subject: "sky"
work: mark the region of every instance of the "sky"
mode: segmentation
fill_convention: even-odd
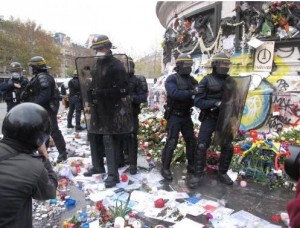
[[[29,21],[34,21],[44,29],[49,32],[61,32],[70,37],[72,42],[77,44],[84,45],[90,34],[104,34],[108,36],[119,53],[125,53],[133,57],[141,57],[161,48],[160,45],[163,40],[163,36],[165,29],[160,23],[156,15],[156,1],[152,0],[59,0],[6,0],[1,2],[0,12],[0,16],[4,16],[4,20],[8,20],[12,15],[15,19],[19,18],[23,22]]]

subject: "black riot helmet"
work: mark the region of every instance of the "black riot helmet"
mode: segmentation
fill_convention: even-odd
[[[27,145],[32,149],[36,149],[39,147],[49,139],[51,130],[50,125],[50,120],[47,111],[41,106],[37,104],[31,103],[23,103],[16,106],[9,111],[6,115],[3,121],[2,131],[4,138],[8,138],[16,140],[21,142]]]
[[[105,35],[97,35],[93,38],[91,48],[95,50],[100,49],[105,47],[109,49],[113,48],[112,47],[112,44],[108,37]]]
[[[213,71],[214,72],[215,72],[220,75],[227,75],[229,71],[231,64],[230,59],[225,53],[221,52],[216,54],[212,57],[211,67],[212,65]]]
[[[176,62],[176,66],[175,70],[181,75],[190,75],[190,74],[192,70],[193,60],[190,55],[186,54],[181,54],[177,57]]]
[[[20,63],[18,62],[12,62],[9,67],[9,71],[12,73],[13,72],[20,72],[21,73],[23,69]]]
[[[40,56],[35,56],[31,58],[28,63],[28,66],[32,67],[33,74],[36,74],[40,72],[44,72],[48,70],[46,69],[50,68],[48,67],[44,58]]]
[[[135,71],[135,64],[132,58],[130,57],[128,57],[129,66],[128,73],[129,71],[129,75],[134,75]]]
[[[18,80],[16,79],[20,80],[22,76],[22,71],[23,69],[20,63],[18,62],[12,62],[9,66],[9,70],[12,76],[11,75],[12,79]]]

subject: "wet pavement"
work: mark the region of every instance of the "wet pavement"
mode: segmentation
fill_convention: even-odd
[[[247,180],[247,187],[241,187],[238,180],[231,186],[226,186],[218,181],[216,173],[207,173],[201,185],[196,189],[192,190],[187,187],[182,177],[186,171],[184,163],[172,167],[173,175],[173,179],[171,182],[163,181],[165,189],[170,190],[174,189],[177,191],[183,190],[189,193],[190,196],[195,196],[200,194],[200,198],[208,199],[225,203],[225,206],[232,209],[236,212],[240,210],[244,210],[271,223],[285,227],[285,225],[281,222],[272,222],[272,216],[276,215],[280,215],[281,212],[286,212],[286,203],[295,196],[295,192],[287,188],[270,189],[269,186]],[[193,220],[201,222],[203,224],[209,224],[204,216],[194,217],[190,216]]]

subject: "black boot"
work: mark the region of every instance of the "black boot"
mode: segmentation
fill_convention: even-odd
[[[89,177],[93,175],[94,174],[98,174],[105,173],[105,170],[104,165],[103,167],[97,168],[92,167],[92,168],[87,171],[88,172],[83,173],[84,176]]]
[[[83,129],[83,127],[79,125],[80,126],[77,125],[75,129],[78,131],[86,130],[85,129],[84,127]]]
[[[119,178],[114,177],[116,176],[111,176],[109,174],[105,180],[104,179],[105,185],[106,188],[110,188],[115,187],[117,183],[121,183],[120,182]]]
[[[205,144],[199,144],[196,151],[195,156],[194,174],[193,174],[191,178],[187,180],[187,186],[192,189],[196,188],[202,184],[203,178],[205,174],[204,170],[206,165],[206,152],[207,148]]]
[[[64,152],[60,154],[59,155],[56,162],[59,163],[64,161],[67,160],[67,154],[68,153]]]
[[[67,128],[74,128],[74,125],[70,124],[69,125],[68,123]]]
[[[137,166],[133,165],[130,165],[129,170],[130,174],[133,175],[137,174]]]
[[[218,180],[222,183],[226,184],[227,185],[232,185],[233,183],[232,179],[226,174],[224,174],[218,173]]]
[[[195,159],[196,143],[194,138],[191,139],[186,141],[186,157],[188,162],[187,167],[187,173],[190,174],[194,174],[195,172]]]
[[[228,185],[232,185],[233,183],[233,182],[229,176],[228,177],[227,172],[229,168],[233,154],[233,148],[231,144],[229,145],[227,145],[221,146],[221,154],[219,162],[219,167],[218,178],[220,182],[225,184]]]
[[[119,136],[115,135],[104,135],[103,137],[103,141],[105,149],[106,158],[107,162],[107,170],[108,176],[104,182],[105,182],[105,187],[108,188],[114,187],[119,181],[118,165],[117,163],[118,161],[117,156],[120,151],[120,147],[118,139]]]
[[[171,180],[173,179],[172,174],[170,170],[170,166],[172,159],[173,152],[176,147],[177,143],[175,139],[169,139],[171,140],[167,140],[165,147],[162,152],[162,165],[161,174],[164,178],[166,180]]]

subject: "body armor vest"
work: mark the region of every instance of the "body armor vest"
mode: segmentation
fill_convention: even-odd
[[[221,100],[222,96],[222,87],[224,82],[223,82],[220,80],[218,80],[219,78],[213,74],[212,74],[208,76],[207,75],[208,85],[207,98],[210,99],[212,99]]]
[[[16,83],[21,85],[21,88],[14,88],[11,90],[6,92],[5,97],[5,101],[7,102],[20,103],[21,99],[21,93],[25,87],[28,81],[24,79],[8,79],[13,82],[11,83]]]
[[[194,105],[192,97],[191,97],[186,100],[180,101],[171,99],[170,97],[167,97],[167,102],[168,106],[169,106],[175,110],[181,111],[189,113],[190,110],[193,105]],[[177,86],[179,90],[193,90],[194,86],[193,78],[191,76],[185,77],[183,77],[177,73],[177,74],[174,75],[176,80]]]

